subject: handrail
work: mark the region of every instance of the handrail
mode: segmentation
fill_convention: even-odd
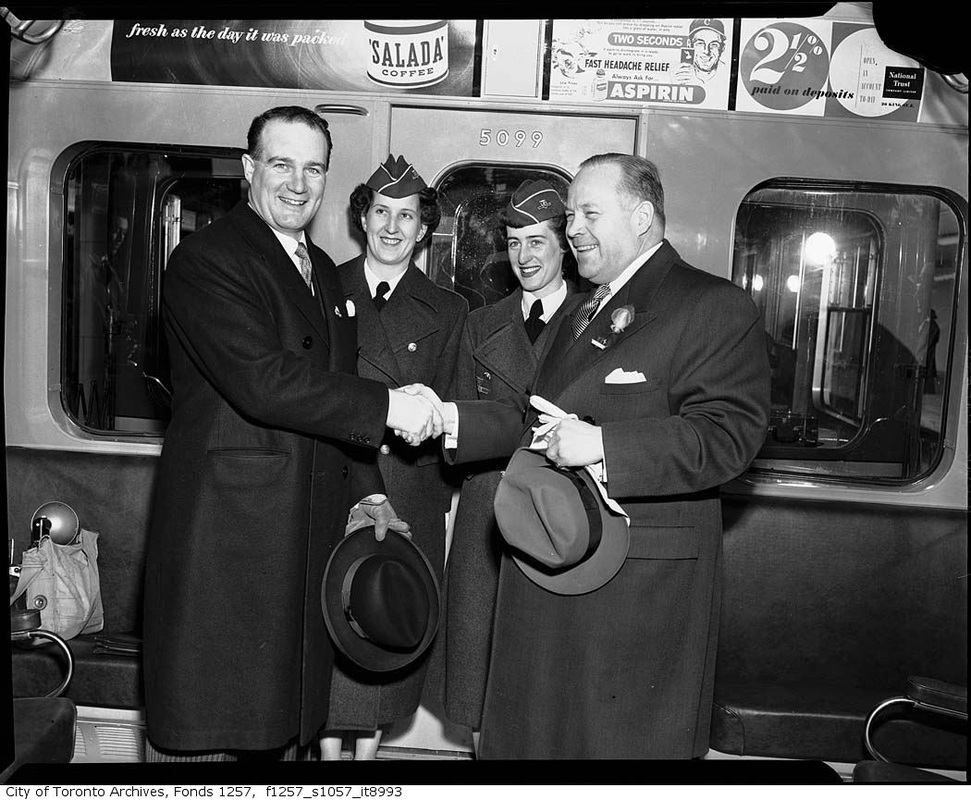
[[[866,720],[864,728],[864,744],[867,750],[874,759],[881,762],[889,763],[889,760],[880,753],[875,747],[871,738],[870,731],[873,724],[878,715],[885,709],[891,706],[898,705],[904,705],[908,707],[913,707],[918,705],[915,701],[907,697],[895,697],[884,701],[871,711]]]
[[[51,698],[60,696],[72,679],[74,670],[74,656],[67,642],[57,634],[41,629],[31,629],[11,632],[11,642],[29,642],[33,639],[46,639],[58,646],[66,656],[66,665],[64,677],[59,685],[44,696]]]
[[[38,20],[21,20],[14,15],[8,7],[0,7],[0,15],[7,22],[11,29],[11,36],[27,44],[34,45],[41,44],[51,39],[62,28],[64,20],[55,20],[42,32],[38,34],[30,34],[29,30]]]
[[[946,83],[953,89],[963,94],[968,94],[969,83],[966,75],[962,73],[950,74],[943,74],[942,72],[941,76]]]

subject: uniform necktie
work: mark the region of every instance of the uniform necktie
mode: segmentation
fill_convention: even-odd
[[[312,282],[311,278],[312,272],[312,267],[308,252],[304,244],[305,243],[299,242],[295,250],[299,263],[299,271],[307,287],[312,289]]]
[[[386,295],[390,291],[390,287],[388,283],[382,280],[377,286],[373,300],[376,308],[379,312],[383,308],[387,301]]]
[[[611,290],[609,284],[603,284],[598,287],[593,294],[578,307],[572,319],[572,324],[574,339],[577,339],[590,322],[603,299],[609,295]]]
[[[546,324],[542,318],[543,310],[542,300],[536,299],[531,306],[528,317],[524,323],[526,332],[531,342],[534,343]]]

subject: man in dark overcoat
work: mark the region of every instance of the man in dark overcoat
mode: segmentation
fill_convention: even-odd
[[[547,458],[558,467],[601,466],[607,492],[629,515],[630,547],[620,571],[604,586],[581,595],[556,594],[532,582],[505,550],[502,560],[479,754],[486,758],[693,758],[707,753],[720,595],[721,525],[719,486],[743,473],[760,448],[766,432],[769,406],[769,370],[760,315],[748,294],[730,282],[687,265],[664,238],[664,192],[654,164],[643,158],[609,153],[584,161],[568,192],[567,231],[582,276],[598,286],[589,296],[581,295],[552,335],[531,390],[577,418],[564,418],[547,437]],[[457,436],[456,462],[508,455],[519,445],[530,443],[536,412],[522,416],[519,403],[459,402],[445,405],[446,432]]]
[[[549,330],[561,314],[565,301],[577,291],[574,283],[564,278],[564,257],[569,253],[564,204],[552,185],[543,180],[526,180],[515,190],[498,221],[505,233],[510,267],[519,287],[500,301],[469,313],[458,358],[454,397],[461,400],[515,398],[524,396],[536,371],[540,352],[549,338]],[[446,621],[436,646],[444,652],[445,672],[442,701],[449,720],[470,727],[477,745],[491,644],[501,540],[492,506],[505,458],[475,464],[462,465],[465,474],[454,524],[446,583]]]
[[[345,301],[334,263],[305,233],[322,199],[332,143],[326,122],[308,109],[281,106],[254,119],[243,161],[249,196],[226,216],[190,236],[172,253],[165,275],[163,310],[173,382],[172,414],[163,448],[149,534],[144,597],[144,677],[149,760],[224,760],[293,749],[315,737],[326,718],[333,654],[320,607],[321,582],[328,555],[351,522],[370,517],[379,539],[391,528],[407,530],[388,502],[377,469],[362,465],[362,453],[380,443],[388,425],[418,441],[435,427],[431,406],[415,407],[408,396],[356,375],[356,321],[354,305]]]

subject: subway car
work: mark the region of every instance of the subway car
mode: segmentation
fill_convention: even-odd
[[[30,543],[34,512],[48,501],[70,505],[85,529],[98,531],[105,632],[70,639],[70,659],[57,647],[12,632],[11,671],[15,703],[55,692],[70,705],[68,741],[44,744],[17,759],[109,764],[143,761],[144,723],[138,636],[149,506],[169,414],[168,356],[159,316],[167,259],[177,244],[228,212],[248,191],[240,162],[250,121],[269,107],[292,104],[311,108],[328,121],[334,144],[324,200],[309,233],[338,264],[362,251],[346,209],[349,194],[389,153],[405,155],[440,193],[444,217],[417,263],[434,282],[463,294],[472,309],[496,302],[515,288],[497,215],[522,180],[542,178],[565,190],[584,158],[603,152],[637,153],[657,163],[666,191],[667,237],[687,262],[745,288],[761,312],[772,373],[770,422],[763,448],[746,473],[722,488],[724,531],[723,595],[708,761],[814,761],[850,782],[859,762],[888,762],[946,780],[966,777],[968,409],[968,84],[964,69],[908,43],[907,24],[885,27],[871,3],[784,5],[726,4],[723,18],[698,20],[688,4],[679,18],[587,20],[22,20],[3,8],[11,29],[7,153],[4,378],[6,504],[12,568]],[[431,698],[414,718],[385,732],[382,759],[473,760],[470,732],[449,723]],[[698,44],[692,36],[700,21],[714,35]]]

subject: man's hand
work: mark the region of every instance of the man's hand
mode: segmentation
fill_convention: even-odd
[[[400,389],[389,390],[389,407],[386,425],[409,444],[414,446],[419,444],[428,438],[440,436],[444,428],[441,412],[431,400],[420,394],[410,393]]]
[[[581,467],[598,463],[604,460],[602,429],[581,420],[572,418],[564,418],[546,436],[547,440],[546,457],[558,467]]]
[[[682,62],[673,70],[669,74],[669,79],[672,83],[679,84],[686,84],[692,82],[696,82],[695,77],[695,71],[693,65],[688,62]]]
[[[402,386],[400,390],[409,394],[420,396],[429,400],[435,407],[442,416],[445,434],[450,435],[454,433],[455,427],[455,421],[457,417],[457,406],[452,402],[443,402],[438,396],[436,392],[426,385],[419,383]]]
[[[410,525],[399,518],[385,495],[379,494],[366,497],[351,509],[345,531],[345,536],[359,529],[373,524],[376,541],[383,541],[389,528],[410,537]]]

